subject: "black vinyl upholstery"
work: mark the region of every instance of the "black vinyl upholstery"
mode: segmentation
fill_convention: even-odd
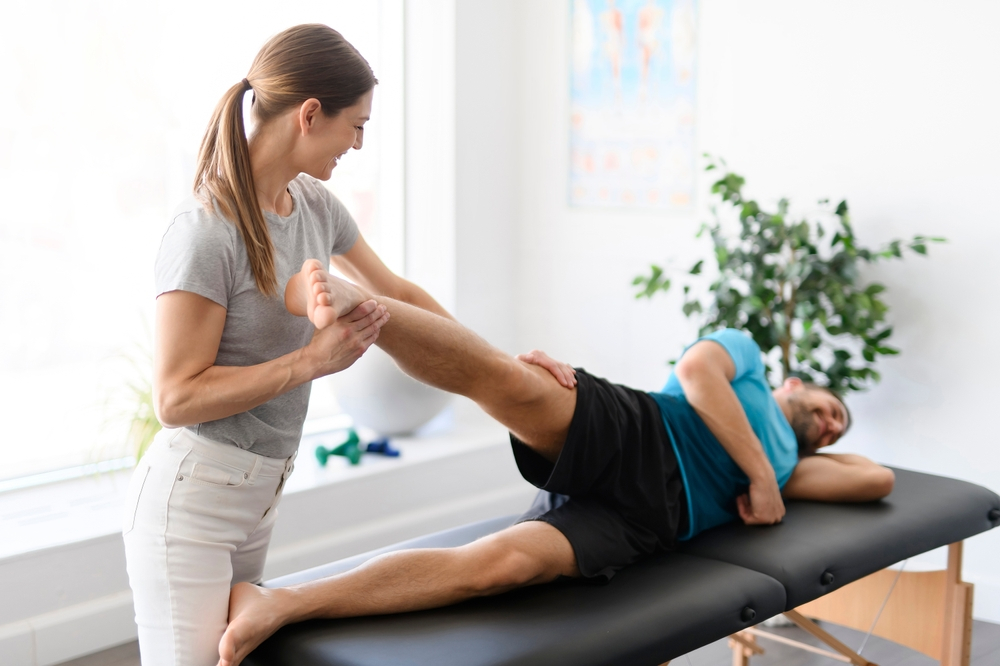
[[[986,488],[963,481],[895,468],[896,480],[892,493],[882,501],[860,504],[830,504],[814,502],[788,502],[786,516],[781,524],[767,528],[749,527],[739,522],[727,524],[703,533],[681,547],[684,553],[726,562],[766,574],[782,583],[786,590],[788,610],[824,595],[853,581],[907,558],[972,536],[1000,525],[1000,509],[1000,497]]]
[[[772,578],[725,563],[673,553],[650,559],[619,572],[610,583],[602,586],[574,580],[518,590],[496,597],[470,601],[452,607],[391,616],[306,622],[284,628],[263,644],[244,662],[249,666],[351,666],[402,665],[451,666],[657,664],[752,625],[784,609],[784,589]],[[422,538],[269,582],[268,586],[293,584],[347,570],[382,552],[408,547],[457,546],[511,524],[512,517],[484,522]],[[746,608],[752,609],[755,617],[746,619]]]
[[[733,523],[710,530],[683,546],[682,551],[652,558],[621,571],[606,586],[567,580],[429,611],[379,617],[313,621],[285,627],[258,648],[245,662],[248,666],[373,666],[387,664],[406,666],[594,665],[656,665],[820,596],[902,559],[966,538],[1000,525],[1000,497],[983,487],[952,479],[897,469],[894,492],[883,501],[857,505],[789,502],[783,524],[757,529]],[[514,517],[504,517],[434,534],[271,581],[266,586],[288,585],[346,571],[383,552],[416,547],[458,546],[510,525]]]

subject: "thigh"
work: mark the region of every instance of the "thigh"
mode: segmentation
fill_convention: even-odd
[[[487,387],[476,400],[483,409],[511,431],[518,440],[531,448],[548,461],[553,462],[558,458],[570,428],[577,404],[578,388],[565,388],[546,370],[541,367],[510,358],[501,371],[488,378],[484,378]]]
[[[578,574],[583,577],[610,580],[617,571],[658,550],[660,545],[657,535],[645,528],[630,522],[605,502],[592,497],[574,498],[541,491],[530,509],[518,519],[517,526],[544,524],[548,528],[561,533],[570,546]]]
[[[495,594],[520,587],[549,582],[561,576],[574,577],[580,576],[573,547],[564,534],[552,526],[542,522],[522,522],[456,549],[464,554],[481,577],[480,586],[487,594]]]
[[[240,544],[232,554],[232,584],[243,582],[259,584],[263,581],[263,572],[268,548],[276,520],[284,486],[294,467],[294,456],[286,464],[285,469],[275,491],[272,503],[266,510],[260,522],[244,542]]]
[[[191,472],[198,461],[191,451],[160,440],[150,451],[137,470],[136,479],[143,479],[133,505],[127,513],[124,535],[128,575],[133,594],[143,666],[171,665],[214,666],[218,660],[218,643],[227,624],[229,591],[233,580],[232,554],[260,522],[269,502],[260,506],[238,481],[243,476],[235,474],[231,484],[208,483],[191,477]]]

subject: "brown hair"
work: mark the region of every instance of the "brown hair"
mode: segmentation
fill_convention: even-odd
[[[324,25],[307,24],[292,27],[271,38],[258,53],[246,78],[229,89],[217,105],[201,144],[194,184],[195,193],[207,208],[214,208],[237,226],[245,245],[251,269],[258,289],[269,297],[277,294],[273,246],[252,178],[249,149],[243,118],[243,95],[249,88],[253,90],[251,113],[258,128],[291,107],[311,98],[318,99],[325,115],[332,116],[353,105],[378,83],[369,65],[359,52],[336,31]]]

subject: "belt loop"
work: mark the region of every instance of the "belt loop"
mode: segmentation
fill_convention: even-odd
[[[249,485],[254,485],[256,479],[262,467],[262,462],[263,458],[260,454],[255,454],[254,465],[251,472],[249,473],[248,482]]]

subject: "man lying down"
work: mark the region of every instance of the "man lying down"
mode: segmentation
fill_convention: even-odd
[[[380,296],[391,317],[378,334],[378,343],[410,375],[439,388],[469,397],[510,430],[514,455],[522,476],[541,489],[532,507],[512,526],[462,547],[385,553],[346,573],[286,588],[266,589],[240,582],[231,592],[229,624],[220,644],[220,666],[233,666],[282,625],[307,619],[386,614],[432,608],[554,580],[560,576],[610,579],[621,568],[714,526],[738,518],[753,526],[778,523],[784,514],[783,499],[859,502],[881,499],[893,489],[893,472],[857,455],[814,454],[837,441],[851,423],[847,408],[831,391],[792,378],[771,392],[756,343],[736,330],[723,330],[704,337],[686,350],[661,394],[637,391],[573,369],[536,351],[513,359],[455,322]],[[360,288],[327,275],[318,262],[309,261],[286,287],[286,303],[293,314],[309,316],[319,329],[371,297]]]

